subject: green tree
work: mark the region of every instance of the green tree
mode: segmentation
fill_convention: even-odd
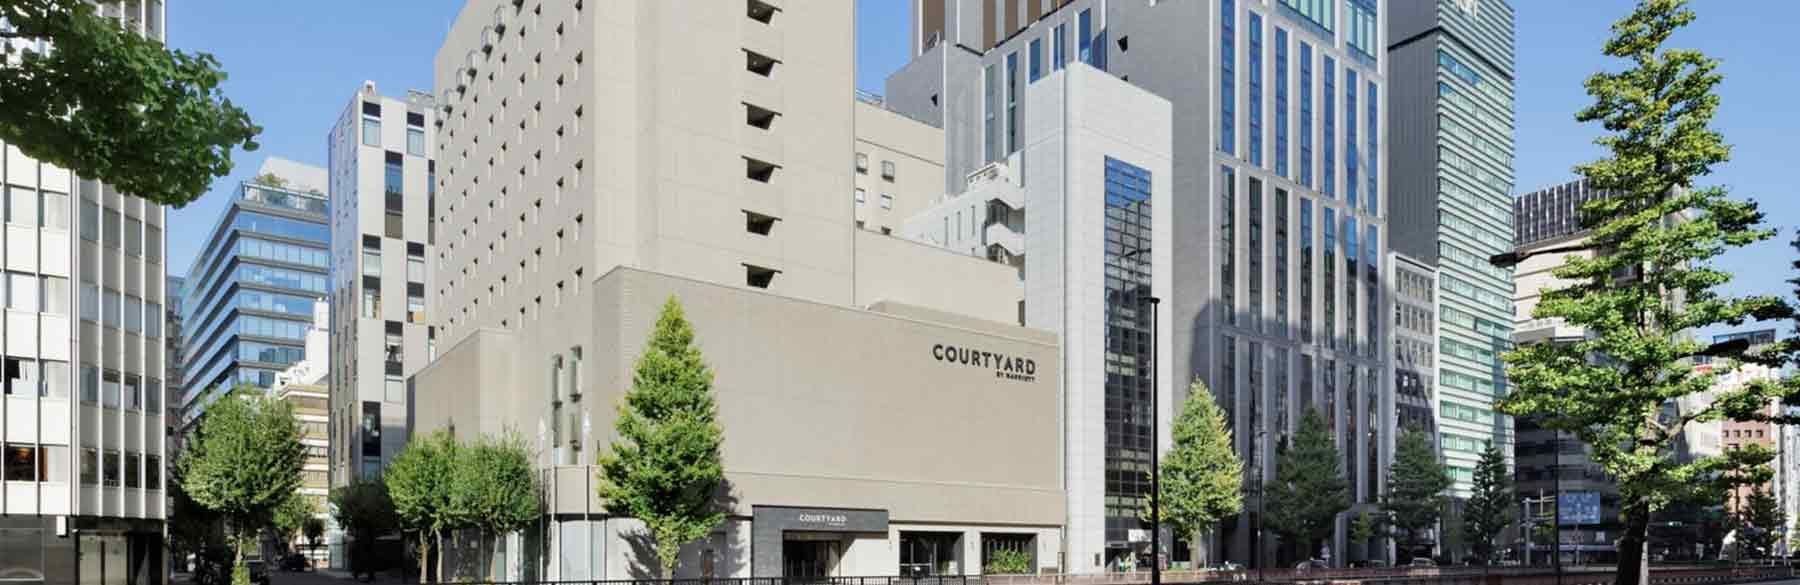
[[[598,494],[612,512],[637,518],[644,523],[655,544],[655,552],[663,577],[673,576],[680,546],[706,536],[724,517],[714,500],[724,481],[721,458],[722,434],[711,389],[713,377],[694,341],[694,333],[676,299],[671,297],[665,304],[636,367],[632,387],[619,406],[616,427],[619,437],[601,457]]]
[[[1397,442],[1394,459],[1389,469],[1386,494],[1382,503],[1401,545],[1401,562],[1405,562],[1427,545],[1422,533],[1437,525],[1445,503],[1445,493],[1453,484],[1446,467],[1438,458],[1437,453],[1427,434],[1414,426],[1403,430]]]
[[[244,547],[264,528],[270,526],[275,509],[289,499],[300,484],[306,447],[300,442],[302,432],[289,404],[266,397],[256,388],[241,388],[209,404],[200,424],[187,441],[179,463],[184,488],[194,501],[218,513],[225,519],[233,537],[234,563],[234,584],[247,585],[248,575],[242,562]]]
[[[213,56],[172,51],[157,40],[146,38],[97,13],[95,5],[84,0],[0,0],[0,21],[11,25],[0,39],[25,38],[49,40],[54,49],[42,53],[0,46],[0,62],[12,61],[0,69],[0,140],[23,150],[25,154],[152,201],[181,206],[202,194],[214,179],[232,171],[232,149],[256,150],[260,128],[219,90],[226,76]]]
[[[1511,480],[1504,454],[1490,443],[1482,453],[1473,474],[1471,493],[1463,509],[1463,533],[1476,563],[1490,564],[1498,561],[1496,541],[1513,517],[1513,498]]]
[[[1026,551],[1009,548],[1000,548],[991,552],[988,559],[983,568],[983,574],[992,575],[1014,575],[1031,573],[1031,557]]]
[[[201,553],[221,543],[220,517],[217,513],[195,501],[182,486],[183,482],[178,466],[167,485],[172,499],[168,528],[171,544],[187,552]]]
[[[540,503],[532,457],[517,436],[496,437],[484,436],[467,444],[456,447],[453,452],[448,501],[450,517],[455,524],[481,529],[481,546],[486,547],[491,539],[525,528],[537,520],[540,514]],[[488,577],[497,577],[490,566]]]
[[[1659,421],[1661,407],[1684,396],[1710,391],[1718,373],[1694,372],[1687,359],[1709,353],[1728,362],[1746,358],[1744,348],[1713,348],[1679,334],[1720,324],[1792,317],[1792,308],[1776,296],[1728,297],[1719,291],[1731,278],[1710,261],[1725,251],[1772,237],[1754,203],[1730,199],[1724,187],[1694,185],[1729,157],[1729,147],[1710,125],[1719,105],[1717,62],[1698,51],[1663,47],[1672,34],[1696,18],[1684,0],[1641,0],[1633,13],[1616,23],[1603,53],[1628,62],[1624,71],[1596,73],[1584,84],[1595,103],[1576,114],[1579,121],[1600,123],[1609,133],[1595,141],[1608,152],[1604,159],[1576,167],[1592,188],[1609,195],[1582,205],[1581,225],[1592,230],[1586,244],[1601,254],[1570,254],[1552,274],[1568,285],[1544,291],[1531,317],[1558,320],[1583,329],[1586,337],[1570,343],[1529,344],[1506,354],[1507,373],[1515,388],[1499,405],[1507,415],[1543,417],[1544,427],[1574,434],[1592,448],[1592,457],[1618,485],[1621,520],[1618,585],[1647,583],[1646,537],[1651,514],[1680,499],[1719,498],[1725,486],[1754,474],[1766,473],[1767,451],[1738,450],[1719,456],[1677,460],[1672,444],[1687,424],[1722,419],[1755,420],[1772,399],[1792,393],[1785,384],[1751,384],[1724,393],[1709,406]],[[1750,359],[1776,363],[1778,356],[1764,353]]]
[[[271,172],[263,172],[252,178],[250,182],[271,187],[280,188],[286,188],[289,184],[286,179]]]
[[[1318,543],[1330,535],[1337,515],[1350,507],[1349,486],[1342,474],[1340,464],[1341,458],[1323,418],[1316,409],[1309,408],[1304,415],[1291,444],[1284,441],[1277,456],[1275,481],[1267,486],[1266,518],[1271,529],[1299,546],[1301,554],[1310,557],[1318,551]]]
[[[321,512],[315,500],[297,491],[293,493],[276,508],[273,515],[273,524],[281,538],[291,546],[296,543],[300,534],[304,528],[307,520],[312,519]]]
[[[1203,382],[1195,380],[1190,386],[1187,400],[1171,427],[1172,447],[1163,454],[1161,465],[1161,520],[1197,543],[1199,533],[1214,526],[1219,520],[1239,513],[1243,506],[1243,466],[1233,447],[1232,432],[1226,424],[1224,412],[1217,404],[1212,393]],[[1147,498],[1139,515],[1146,523],[1150,520],[1149,502]]]
[[[320,543],[320,539],[323,537],[326,527],[324,520],[315,516],[306,519],[303,523],[301,531],[307,540],[309,550],[316,550]]]
[[[1353,518],[1349,527],[1349,536],[1353,544],[1361,546],[1368,546],[1369,541],[1380,533],[1383,522],[1367,511],[1363,511]],[[1365,553],[1365,560],[1370,560],[1380,552],[1375,547],[1371,547]]]
[[[407,445],[389,464],[382,477],[400,526],[417,534],[419,570],[422,578],[431,574],[427,569],[433,546],[440,541],[444,530],[452,528],[451,489],[453,468],[460,451],[453,435],[444,429],[411,439]],[[441,581],[442,560],[440,555],[438,568]]]
[[[1785,515],[1776,499],[1764,485],[1758,485],[1751,490],[1747,497],[1743,499],[1734,516],[1735,526],[1738,532],[1738,542],[1741,549],[1753,558],[1761,558],[1775,553],[1774,546],[1786,521]]]
[[[349,537],[352,545],[350,557],[354,573],[366,572],[357,569],[363,567],[372,567],[373,545],[377,537],[396,531],[400,522],[394,511],[394,506],[384,482],[367,479],[358,479],[347,485],[334,488],[329,497],[332,504],[334,518]]]

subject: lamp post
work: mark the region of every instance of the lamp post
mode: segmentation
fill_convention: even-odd
[[[1162,555],[1160,531],[1160,395],[1158,382],[1159,318],[1160,299],[1151,293],[1142,299],[1150,304],[1151,312],[1151,360],[1150,377],[1152,394],[1151,411],[1151,463],[1152,481],[1150,498],[1151,518],[1151,585],[1162,585]],[[1120,261],[1149,252],[1149,248],[1133,248],[1120,256]]]
[[[1264,520],[1264,501],[1266,497],[1266,486],[1263,463],[1265,457],[1260,450],[1253,449],[1258,455],[1255,470],[1257,513],[1256,517],[1257,521],[1254,533],[1256,540],[1255,552],[1258,571],[1258,584],[1266,583],[1265,574],[1267,560],[1264,548],[1265,541],[1263,533]],[[1259,446],[1267,447],[1266,439],[1267,430],[1263,429],[1256,432],[1256,438]]]
[[[1152,322],[1151,331],[1151,349],[1152,361],[1151,374],[1152,398],[1151,427],[1152,431],[1151,454],[1152,487],[1151,491],[1152,555],[1152,566],[1151,585],[1161,585],[1162,559],[1160,532],[1160,467],[1159,463],[1160,405],[1158,379],[1159,362],[1157,364],[1158,348],[1159,309],[1160,299],[1153,295],[1146,298],[1151,307]]]

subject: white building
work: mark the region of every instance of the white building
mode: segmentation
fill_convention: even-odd
[[[165,481],[166,477],[164,388],[165,208],[26,156],[17,145],[0,143],[0,180],[5,212],[0,257],[4,269],[5,309],[0,324],[0,354],[4,354],[4,391],[0,404],[0,554],[8,577],[73,584],[78,570],[81,582],[108,585],[159,582],[164,578]],[[163,40],[165,13],[162,1],[102,3],[97,6],[103,16],[117,19],[128,31]],[[35,40],[5,38],[7,58],[49,47]]]
[[[428,284],[436,251],[434,145],[437,112],[430,94],[411,92],[403,99],[381,96],[373,82],[365,82],[347,103],[329,136],[331,265],[331,362],[338,365],[331,375],[332,485],[344,485],[357,477],[374,477],[403,448],[408,436],[407,415],[409,408],[405,379],[429,363],[435,329],[427,323],[438,294]],[[502,220],[488,209],[489,220]]]

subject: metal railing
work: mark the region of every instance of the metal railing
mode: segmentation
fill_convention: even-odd
[[[1566,567],[1560,576],[1547,567],[1397,567],[1393,568],[1362,568],[1266,569],[1261,572],[1262,583],[1306,585],[1610,585],[1616,579],[1613,567]],[[1077,574],[897,576],[708,578],[533,581],[456,581],[457,585],[1130,585],[1150,582],[1149,571]],[[1726,566],[1722,567],[1653,567],[1648,585],[1729,585],[1791,579],[1795,573],[1787,566]],[[1233,584],[1240,585],[1258,582],[1257,569],[1237,570],[1178,570],[1162,572],[1162,582],[1173,585]]]

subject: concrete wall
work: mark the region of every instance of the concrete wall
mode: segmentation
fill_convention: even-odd
[[[855,204],[855,219],[863,229],[880,233],[898,233],[904,220],[929,204],[943,193],[945,133],[940,129],[860,99],[855,102],[856,154],[866,160],[867,170],[859,169],[854,178],[855,187],[864,197]],[[884,162],[896,167],[891,179],[884,175]]]
[[[1058,526],[1062,521],[1061,471],[1056,453],[1059,421],[1057,344],[1047,332],[1008,326],[1006,334],[985,333],[954,322],[941,323],[780,297],[629,269],[617,269],[594,284],[592,305],[596,323],[584,355],[580,397],[564,403],[582,426],[580,464],[590,464],[593,451],[611,441],[613,406],[629,385],[633,365],[665,299],[680,298],[715,377],[732,511],[745,515],[757,504],[886,509],[896,520]],[[549,424],[548,353],[536,353],[510,333],[484,330],[459,343],[415,378],[415,393],[435,398],[415,404],[419,432],[453,426],[457,433],[517,431],[540,450]],[[940,344],[1032,359],[1036,367],[1029,381],[1005,379],[992,368],[942,362],[932,356]],[[554,498],[557,513],[588,513],[599,509],[591,499]],[[585,473],[558,474],[558,483],[586,481]],[[569,495],[589,491],[570,485]]]
[[[1017,272],[1013,267],[976,257],[959,254],[918,242],[860,231],[856,239],[856,306],[865,307],[884,301],[904,303],[980,320],[1012,324],[1019,323],[1019,303],[1024,297]],[[937,287],[923,283],[956,283]]]

